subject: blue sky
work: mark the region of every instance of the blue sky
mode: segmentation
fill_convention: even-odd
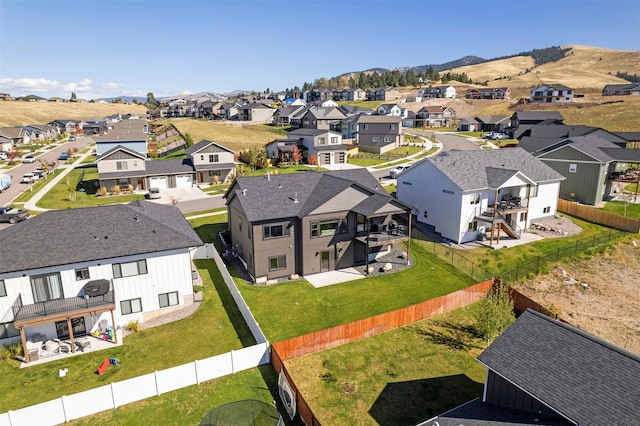
[[[640,2],[611,0],[500,1],[426,0],[294,0],[282,1],[260,0],[74,0],[0,0],[0,91],[16,96],[28,94],[69,97],[72,91],[86,99],[126,95],[143,96],[152,91],[156,97],[205,91],[222,93],[238,89],[279,91],[321,78],[376,67],[388,68],[443,63],[468,55],[490,58],[556,45],[579,44],[622,50],[640,50]]]

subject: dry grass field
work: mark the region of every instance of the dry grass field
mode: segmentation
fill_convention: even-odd
[[[106,103],[105,104],[93,103],[28,102],[8,101],[0,101],[0,127],[4,127],[33,124],[45,124],[56,119],[73,119],[77,120],[86,119],[94,117],[104,117],[110,115],[131,113],[146,116],[146,107],[138,105],[130,105]]]

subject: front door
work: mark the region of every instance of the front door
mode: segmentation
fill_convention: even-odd
[[[330,251],[322,251],[321,254],[321,259],[320,272],[325,272],[329,271],[330,263]]]

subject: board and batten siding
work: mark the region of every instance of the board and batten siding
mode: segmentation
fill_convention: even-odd
[[[320,253],[324,251],[329,251],[329,263],[328,270],[336,270],[339,264],[351,266],[354,261],[353,238],[355,238],[356,222],[356,215],[347,210],[343,211],[326,211],[321,214],[315,214],[304,217],[302,221],[301,232],[301,262],[300,271],[303,275],[307,275],[321,272],[321,258]],[[326,220],[336,220],[339,219],[347,219],[347,232],[343,234],[338,234],[326,236],[311,237],[311,223]]]
[[[253,227],[253,237],[255,278],[257,281],[267,279],[267,280],[289,276],[296,273],[296,234],[297,230],[296,221],[292,219],[284,219],[275,221],[255,223]],[[282,225],[290,231],[288,236],[264,239],[264,226]],[[277,256],[286,256],[286,267],[276,270],[270,271],[270,259]]]

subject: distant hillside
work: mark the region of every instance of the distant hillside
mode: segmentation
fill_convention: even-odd
[[[100,101],[102,100],[110,103],[118,99],[122,100],[124,102],[132,102],[136,100],[141,103],[146,103],[147,100],[146,97],[136,96],[115,96],[117,97],[99,98],[93,100],[96,101]]]
[[[68,119],[81,120],[93,117],[105,117],[109,115],[130,113],[139,115],[142,117],[146,116],[146,106],[130,104],[132,105],[105,103],[85,103],[53,102],[32,102],[0,101],[0,127],[17,126],[32,124],[46,124],[57,119]]]

